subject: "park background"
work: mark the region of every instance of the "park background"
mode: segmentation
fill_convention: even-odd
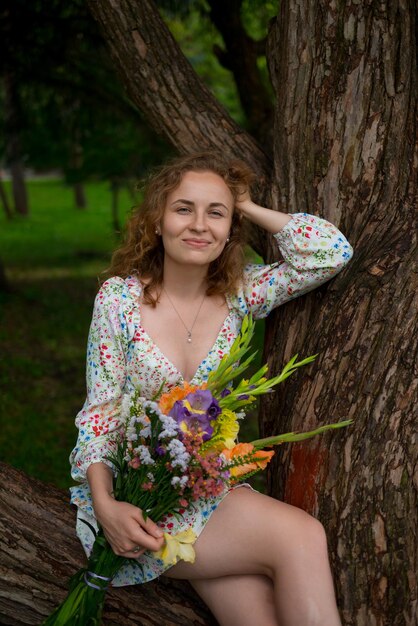
[[[121,242],[126,218],[141,199],[140,184],[151,168],[175,154],[175,150],[149,127],[146,120],[129,102],[113,68],[105,46],[94,21],[83,2],[59,3],[35,2],[25,8],[26,18],[22,28],[18,2],[3,21],[3,44],[13,61],[13,72],[8,74],[0,95],[5,118],[0,142],[3,198],[0,220],[0,259],[5,280],[0,295],[1,314],[0,323],[1,389],[2,434],[0,440],[0,459],[42,480],[64,488],[70,485],[68,457],[77,437],[73,419],[85,400],[85,362],[87,335],[95,294],[112,252]],[[168,26],[193,66],[238,123],[245,124],[245,117],[231,72],[220,65],[213,52],[213,46],[221,46],[221,37],[210,18],[205,2],[161,2],[159,8]],[[265,37],[269,20],[277,10],[272,2],[260,3],[256,13],[246,1],[241,12],[249,33],[256,38]],[[245,434],[258,434],[255,411],[248,418]],[[255,346],[261,357],[263,326],[259,323]],[[265,61],[261,57],[260,68],[268,85]],[[19,188],[13,196],[12,172]],[[256,483],[263,490],[264,482],[260,477]],[[256,255],[249,250],[249,258],[256,261]]]
[[[72,538],[74,521],[67,509],[67,496],[44,483],[68,487],[68,456],[77,435],[72,421],[85,398],[84,369],[87,333],[99,280],[131,209],[141,199],[135,183],[169,155],[210,147],[247,160],[257,174],[253,197],[260,203],[289,213],[306,212],[321,216],[338,226],[354,247],[354,256],[347,268],[327,284],[279,308],[259,329],[259,345],[265,333],[263,358],[275,372],[295,353],[319,357],[261,402],[258,417],[261,435],[312,428],[327,422],[354,418],[351,429],[279,449],[267,473],[267,492],[315,515],[326,526],[336,590],[345,626],[415,626],[418,620],[417,528],[418,502],[418,454],[416,418],[418,406],[417,283],[417,5],[411,0],[284,0],[275,3],[258,0],[99,0],[5,1],[0,12],[0,105],[4,111],[0,145],[0,343],[1,429],[0,464],[0,617],[11,624],[36,623],[33,614],[45,615],[64,592],[63,579],[83,562]],[[110,597],[110,607],[125,615],[136,610],[137,623],[158,623],[162,605],[167,624],[188,623],[190,606],[196,623],[209,625],[211,619],[187,588],[164,583]],[[272,241],[255,228],[250,231],[252,249],[268,262],[278,258]],[[54,525],[54,542],[44,534],[47,510]],[[41,484],[13,471],[11,465],[41,479]],[[16,605],[23,617],[15,620]]]

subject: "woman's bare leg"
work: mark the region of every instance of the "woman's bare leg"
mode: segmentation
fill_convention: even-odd
[[[221,626],[278,626],[277,613],[276,613],[273,583],[268,577],[259,575],[227,576],[218,578],[195,580],[190,580],[191,584],[210,609]]]
[[[193,583],[203,579],[217,579],[225,576],[260,575],[269,577],[274,582],[274,595],[278,620],[281,626],[340,626],[328,558],[325,533],[320,523],[302,510],[246,488],[239,488],[229,493],[215,511],[195,544],[196,558],[194,565],[181,561],[164,573],[169,577],[189,580]],[[236,598],[237,606],[241,599]]]

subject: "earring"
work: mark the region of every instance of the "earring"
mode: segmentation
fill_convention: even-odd
[[[155,234],[158,235],[160,235],[160,233],[158,229],[156,227],[155,232]]]
[[[226,240],[227,244],[230,240],[230,239],[229,236]]]

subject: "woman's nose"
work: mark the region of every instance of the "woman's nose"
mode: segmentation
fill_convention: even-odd
[[[205,231],[207,227],[206,222],[206,217],[204,213],[196,212],[195,211],[193,221],[191,227],[194,230],[201,232],[201,231]]]

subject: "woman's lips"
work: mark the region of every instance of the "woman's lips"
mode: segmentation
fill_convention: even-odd
[[[183,239],[183,242],[187,245],[196,248],[202,248],[207,247],[210,243],[210,242],[206,240],[188,239]]]

